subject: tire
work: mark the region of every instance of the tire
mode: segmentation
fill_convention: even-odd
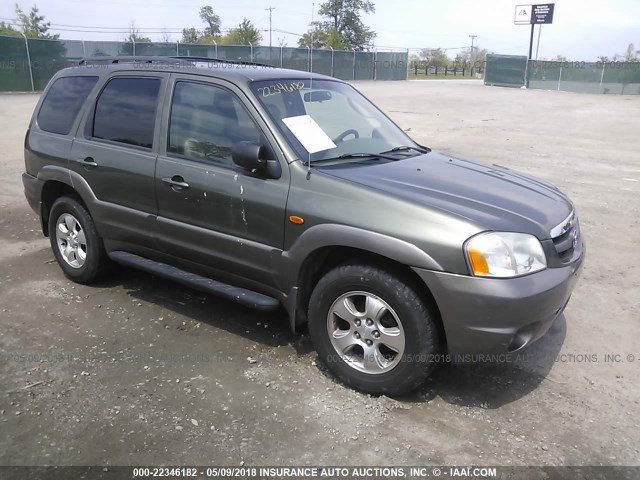
[[[106,271],[108,264],[108,260],[101,237],[98,234],[94,222],[86,208],[76,199],[70,196],[62,196],[55,201],[51,208],[48,222],[49,228],[49,237],[54,256],[65,275],[75,282],[83,284],[90,284],[98,280]]]
[[[409,281],[377,267],[357,264],[340,266],[327,273],[317,284],[311,295],[308,314],[311,339],[321,359],[340,380],[353,388],[367,393],[397,395],[409,392],[423,384],[436,365],[435,359],[439,349],[438,330],[434,322],[434,314]]]

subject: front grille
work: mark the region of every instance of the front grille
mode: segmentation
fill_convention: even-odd
[[[552,241],[561,261],[567,261],[571,259],[576,248],[580,240],[580,233],[578,221],[574,211],[573,210],[567,219],[556,227],[551,230]]]

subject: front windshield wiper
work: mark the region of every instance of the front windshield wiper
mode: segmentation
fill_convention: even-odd
[[[404,151],[413,150],[423,154],[430,153],[431,149],[427,147],[423,147],[419,146],[420,147],[406,146],[399,146],[387,151],[381,153],[387,153],[400,152]]]
[[[326,162],[345,159],[373,158],[374,159],[384,159],[393,161],[397,161],[399,158],[387,155],[375,153],[353,153],[343,154],[335,157],[329,158],[324,159],[312,160],[312,163],[321,162]]]

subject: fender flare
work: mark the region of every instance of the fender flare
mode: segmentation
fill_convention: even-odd
[[[73,189],[80,197],[91,213],[91,209],[96,202],[97,198],[89,185],[81,175],[65,167],[52,165],[48,165],[43,167],[38,171],[37,176],[38,180],[42,181],[43,191],[47,182],[54,181],[62,183]],[[45,211],[45,203],[41,196],[40,216],[43,232],[46,231],[46,223],[48,220],[48,216]]]
[[[294,329],[297,303],[297,297],[299,289],[298,280],[305,261],[313,252],[325,247],[349,247],[371,252],[390,259],[407,266],[421,268],[426,270],[443,271],[442,266],[423,250],[409,242],[383,234],[345,225],[335,224],[320,224],[312,227],[303,232],[291,247],[283,253],[283,291],[288,292],[288,301],[286,306],[289,314],[292,329]]]

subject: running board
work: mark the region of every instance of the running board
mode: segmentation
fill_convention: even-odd
[[[133,267],[163,278],[175,281],[190,288],[221,297],[260,311],[272,311],[277,309],[280,305],[279,301],[274,298],[249,290],[233,286],[205,277],[179,269],[175,267],[123,251],[115,251],[107,253],[110,259],[122,265]]]

